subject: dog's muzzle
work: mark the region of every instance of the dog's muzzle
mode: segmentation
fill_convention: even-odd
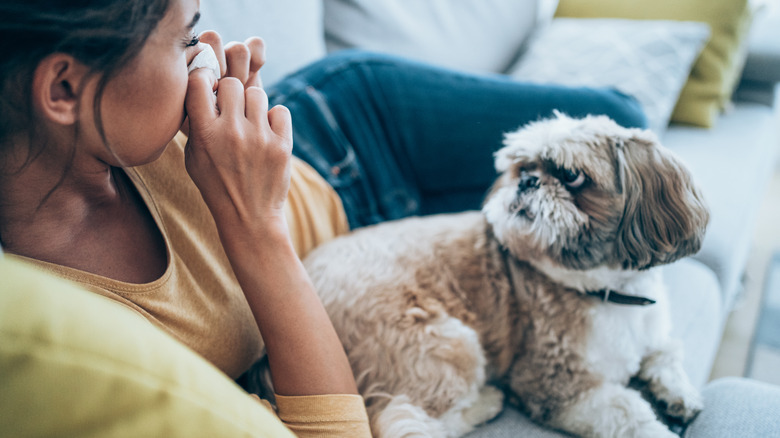
[[[518,187],[518,195],[530,189],[534,189],[539,188],[540,184],[539,178],[535,176],[523,175],[520,180]]]

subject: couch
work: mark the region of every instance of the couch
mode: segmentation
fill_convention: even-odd
[[[17,437],[164,437],[168,438],[217,437],[257,437],[280,438],[293,436],[266,407],[254,399],[213,365],[141,316],[112,300],[85,290],[20,261],[3,256],[0,248],[0,407],[0,436]],[[780,387],[740,378],[723,378],[706,385],[702,391],[707,407],[688,429],[690,437],[775,437],[780,429]],[[510,436],[555,437],[561,435],[532,423],[517,410],[507,409],[500,417],[475,431],[472,436],[497,437]]]
[[[780,7],[751,8],[748,19],[732,26],[735,33],[742,34],[729,61],[734,78],[726,78],[727,97],[714,112],[699,112],[699,121],[665,114],[653,126],[663,143],[686,161],[704,192],[713,214],[701,253],[666,267],[665,278],[671,292],[674,332],[685,343],[685,366],[694,384],[703,389],[707,409],[687,432],[701,436],[767,436],[767,430],[753,429],[751,421],[737,421],[750,416],[779,434],[780,389],[739,378],[708,382],[726,318],[738,300],[756,218],[767,182],[776,166],[780,139],[780,86]],[[545,55],[556,61],[557,53],[536,50],[555,20],[564,18],[560,8],[546,0],[299,0],[285,2],[266,0],[233,0],[229,2],[202,0],[200,30],[215,29],[227,40],[242,40],[254,34],[266,38],[268,61],[262,72],[266,86],[312,61],[346,47],[388,52],[478,74],[500,74],[525,79],[518,71],[533,77],[525,60]],[[61,315],[55,296],[42,296],[38,303],[50,312],[36,320],[30,301],[15,301],[3,290],[0,309],[1,347],[0,374],[15,384],[16,393],[29,395],[31,406],[22,398],[0,397],[0,435],[8,424],[19,424],[39,405],[33,395],[48,393],[61,377],[74,375],[83,382],[102,382],[97,393],[83,399],[94,409],[80,419],[64,413],[69,401],[47,398],[47,405],[59,412],[44,423],[54,429],[65,420],[110,426],[114,429],[95,429],[89,434],[70,429],[70,435],[123,436],[122,427],[138,424],[145,436],[214,435],[247,426],[236,434],[252,435],[253,426],[263,422],[262,418],[246,422],[245,417],[261,415],[235,385],[217,371],[154,330],[144,328],[133,316],[116,316],[134,330],[108,334],[114,338],[90,347],[74,343],[70,357],[58,349],[53,355],[68,366],[50,381],[40,381],[17,356],[15,326],[21,321],[44,324],[47,329],[35,328],[35,340],[51,346],[70,338],[65,333],[89,337],[84,328],[54,316]],[[561,436],[556,432],[537,426],[516,410],[508,409],[495,420],[473,432],[472,437],[531,436]],[[711,25],[706,34],[691,26],[675,34],[697,48],[686,59],[686,74],[692,69],[698,53],[713,30]],[[79,297],[107,316],[119,311],[101,297]],[[666,83],[653,85],[666,89],[664,98],[674,100],[682,90]],[[145,420],[141,401],[155,407],[154,421]],[[578,6],[603,3],[611,0],[562,0]],[[139,356],[149,368],[164,362],[156,372],[140,373]],[[198,409],[196,417],[180,405],[182,398]],[[140,385],[146,399],[125,388]],[[119,372],[107,364],[126,360]],[[100,417],[109,399],[115,409]],[[209,406],[239,406],[214,412]],[[94,368],[82,375],[79,364]],[[9,267],[8,275],[27,268]],[[68,388],[74,394],[85,385]],[[160,417],[173,408],[175,415]],[[735,420],[725,423],[726,412]],[[723,1],[707,0],[706,6]],[[103,362],[90,363],[99,355]],[[0,282],[0,290],[11,285]],[[178,430],[183,421],[189,427]]]
[[[780,6],[769,5],[753,12],[752,23],[742,42],[743,54],[735,54],[734,62],[743,74],[728,102],[705,127],[673,121],[658,131],[663,144],[678,154],[689,165],[713,213],[702,250],[695,256],[669,267],[666,274],[673,296],[677,334],[685,340],[689,358],[688,369],[694,382],[700,386],[707,381],[725,321],[741,292],[742,276],[750,249],[756,216],[780,149],[780,109],[777,84],[780,80]],[[279,2],[242,0],[228,3],[203,2],[200,29],[215,29],[227,40],[242,40],[257,33],[266,40],[268,61],[263,71],[265,85],[270,86],[282,76],[330,52],[348,48],[357,48],[386,52],[480,74],[504,74],[512,69],[534,43],[534,34],[550,22],[549,4],[543,0],[476,0],[456,2],[445,0],[299,0],[288,6]],[[587,4],[589,0],[570,0],[570,2]]]
[[[266,39],[268,60],[263,72],[266,86],[307,63],[338,50],[353,48],[385,52],[477,74],[503,74],[522,80],[551,74],[565,81],[579,80],[591,66],[562,63],[555,57],[576,56],[576,52],[568,52],[547,35],[566,19],[575,21],[576,25],[589,18],[616,18],[693,21],[709,21],[709,32],[689,59],[676,52],[673,62],[647,55],[649,59],[595,59],[590,63],[611,62],[614,70],[629,64],[645,73],[656,63],[667,62],[657,74],[680,68],[684,79],[710,75],[711,64],[697,65],[706,62],[704,44],[717,44],[718,57],[725,64],[718,106],[699,111],[681,102],[689,90],[648,78],[635,89],[641,93],[650,90],[675,105],[674,111],[649,121],[665,145],[676,153],[689,165],[707,200],[713,215],[700,253],[667,267],[665,275],[673,302],[674,332],[685,343],[685,366],[693,382],[701,388],[707,383],[726,319],[739,298],[756,218],[768,181],[776,167],[780,140],[780,87],[780,5],[739,1],[700,3],[702,9],[696,12],[696,1],[678,2],[625,2],[626,8],[611,0],[563,0],[559,3],[542,0],[299,0],[288,6],[278,2],[245,0],[228,3],[202,2],[203,17],[199,29],[217,29],[226,40],[241,40],[256,33]],[[604,22],[595,27],[583,27],[580,34],[566,37],[570,44],[605,44],[593,35],[604,34]],[[695,29],[685,29],[672,44],[680,48],[697,38]],[[523,58],[553,64],[547,69],[531,73]],[[627,50],[614,39],[596,50]],[[646,41],[638,43],[636,52],[658,50]],[[729,43],[716,40],[724,28],[733,35]],[[574,75],[560,75],[558,70],[576,67]],[[638,33],[637,24],[628,24],[629,32]],[[632,39],[633,35],[616,33],[617,38]],[[543,39],[548,46],[538,49]]]

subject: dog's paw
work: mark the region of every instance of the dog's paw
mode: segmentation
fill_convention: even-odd
[[[663,394],[657,394],[658,400],[662,409],[666,415],[684,423],[690,422],[703,408],[703,403],[702,398],[698,390],[691,386],[678,391],[672,392],[670,391]]]
[[[463,417],[466,422],[473,425],[478,425],[488,421],[496,417],[503,409],[504,392],[493,386],[487,385],[480,389],[479,397],[474,404],[463,412]]]
[[[703,408],[703,402],[700,392],[690,381],[682,366],[680,358],[682,353],[679,342],[670,341],[666,347],[646,357],[643,362],[640,378],[648,383],[648,387],[650,394],[655,400],[659,412],[673,422],[680,422],[685,424],[692,420]]]
[[[446,425],[438,419],[433,418],[421,407],[412,403],[408,396],[402,395],[400,396],[392,396],[387,406],[379,412],[372,415],[371,422],[372,435],[377,438],[413,437],[428,438],[445,438],[453,435],[448,432]]]

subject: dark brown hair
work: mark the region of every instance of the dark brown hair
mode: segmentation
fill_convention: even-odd
[[[99,77],[93,106],[96,127],[106,147],[110,149],[101,119],[100,102],[107,83],[139,54],[147,39],[167,12],[170,0],[3,0],[0,4],[0,179],[7,173],[22,170],[6,168],[7,154],[27,153],[24,163],[30,163],[46,149],[46,139],[34,128],[37,124],[31,97],[33,75],[39,63],[53,53],[67,53],[89,68],[89,74]],[[28,151],[10,151],[12,139],[27,134],[29,147]],[[74,146],[78,139],[79,125],[76,125]],[[56,189],[57,183],[46,197]]]
[[[94,112],[98,129],[105,143],[106,138],[100,118],[100,100],[106,85],[112,77],[138,55],[146,40],[164,16],[168,8],[169,0],[3,0],[0,4],[0,79],[0,154],[11,136],[27,131],[33,140],[36,133],[32,132],[34,117],[31,102],[32,76],[39,62],[53,53],[65,53],[73,56],[90,69],[90,73],[100,76],[94,104]],[[36,142],[31,141],[30,157],[35,156],[41,150],[34,150]]]

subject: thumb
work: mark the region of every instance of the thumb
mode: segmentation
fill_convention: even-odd
[[[185,109],[189,118],[191,131],[215,119],[218,114],[215,104],[214,91],[216,84],[216,78],[214,73],[205,68],[200,68],[190,73],[187,91],[185,99]]]
[[[292,139],[292,124],[291,115],[289,109],[282,105],[276,105],[268,111],[267,115],[268,117],[268,121],[272,131],[279,136],[285,138]]]

